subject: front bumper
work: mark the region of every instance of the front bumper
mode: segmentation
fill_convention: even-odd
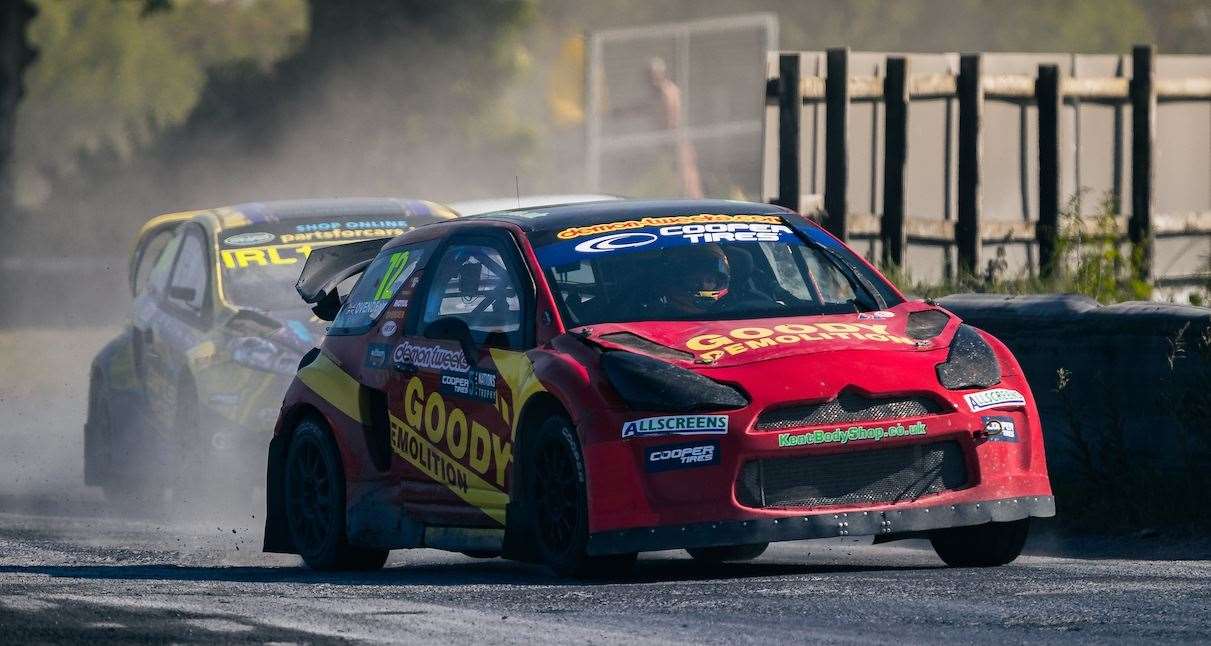
[[[1055,515],[1054,496],[1021,496],[1012,498],[924,507],[865,511],[825,512],[775,518],[724,521],[625,529],[591,534],[587,546],[588,554],[599,555],[717,546],[737,545],[846,536],[887,535],[1018,520],[1030,517],[1050,517]]]

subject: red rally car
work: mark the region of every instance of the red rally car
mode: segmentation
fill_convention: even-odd
[[[1022,550],[1030,517],[1054,516],[1039,417],[1021,368],[1004,345],[930,302],[910,301],[848,247],[797,213],[765,204],[699,201],[612,201],[499,212],[425,225],[395,238],[315,250],[297,285],[318,316],[333,322],[321,346],[306,355],[286,396],[269,451],[265,550],[299,554],[317,569],[380,567],[391,548],[428,547],[541,562],[564,575],[619,570],[643,551],[685,548],[695,558],[714,561],[753,558],[772,541],[872,534],[877,542],[927,536],[946,564],[987,567],[1011,562]],[[346,296],[336,286],[363,272]]]

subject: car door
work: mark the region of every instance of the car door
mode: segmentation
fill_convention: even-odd
[[[512,238],[502,231],[499,235],[459,235],[449,240],[426,269],[406,323],[404,335],[393,350],[391,378],[387,389],[392,453],[400,468],[406,508],[414,517],[431,524],[468,527],[499,527],[503,525],[511,470],[514,420],[510,386],[502,377],[501,368],[532,345],[533,284]]]
[[[150,406],[157,423],[165,427],[173,425],[177,411],[177,401],[186,365],[186,352],[201,342],[212,320],[211,269],[213,265],[204,229],[196,223],[188,223],[182,226],[178,248],[165,287],[156,302],[148,322],[144,336],[146,351],[146,383]]]

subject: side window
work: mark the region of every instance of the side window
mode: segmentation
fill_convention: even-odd
[[[454,244],[447,248],[436,269],[426,297],[420,330],[439,318],[454,317],[466,322],[477,344],[501,348],[518,349],[524,347],[524,340],[521,281],[496,247],[483,244]]]
[[[759,245],[769,261],[779,285],[795,297],[805,301],[811,300],[812,296],[795,260],[793,250],[787,245],[776,244],[772,245]]]
[[[173,268],[172,275],[169,283],[168,296],[170,302],[196,312],[201,312],[205,301],[208,282],[207,269],[207,257],[205,240],[200,230],[190,226],[186,231],[181,243],[181,249]]]
[[[156,259],[149,272],[147,280],[143,287],[150,287],[153,291],[162,292],[166,290],[172,266],[184,236],[184,229],[182,228],[168,241],[164,249]]]
[[[352,334],[361,334],[370,328],[389,303],[391,299],[408,278],[415,274],[428,245],[419,245],[410,247],[396,247],[379,254],[366,269],[350,292],[329,331],[329,335]]]
[[[807,266],[819,289],[822,301],[826,304],[844,303],[856,299],[856,295],[851,284],[846,276],[828,259],[821,257],[821,253],[813,249],[799,247],[798,249],[805,259]]]
[[[138,264],[133,268],[133,284],[136,295],[141,295],[146,291],[149,281],[149,277],[155,267],[159,262],[173,236],[171,230],[161,230],[151,236],[142,243],[137,253]]]

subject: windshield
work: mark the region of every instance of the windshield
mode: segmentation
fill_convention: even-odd
[[[817,231],[797,231],[776,215],[700,215],[660,217],[566,229],[557,233],[553,240],[537,249],[537,255],[559,300],[569,327],[608,322],[635,322],[659,320],[726,320],[845,313],[876,310],[900,301],[898,297],[844,246]]]
[[[417,225],[433,221],[438,218],[413,216],[409,219],[332,221],[295,218],[290,220],[255,222],[242,227],[226,229],[219,234],[219,262],[223,293],[227,301],[233,305],[267,311],[293,310],[304,305],[294,286],[312,250],[333,245],[370,239],[385,239],[399,235]]]

